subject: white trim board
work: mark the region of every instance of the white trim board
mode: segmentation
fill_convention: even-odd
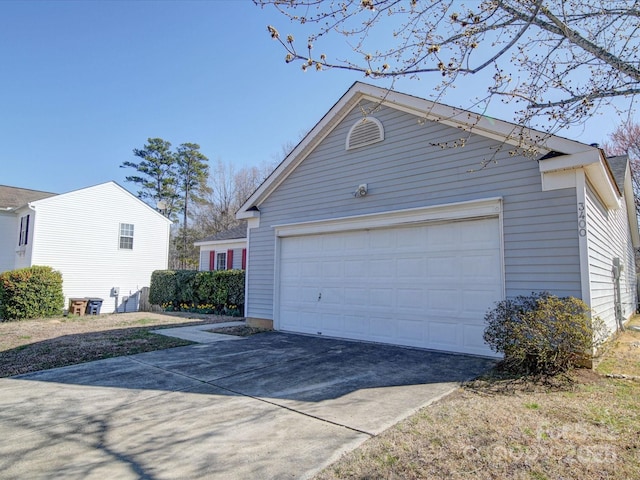
[[[366,229],[383,228],[420,223],[440,222],[492,216],[501,216],[502,210],[502,197],[493,197],[491,198],[446,204],[355,216],[344,217],[315,221],[273,226],[277,237],[308,235]]]

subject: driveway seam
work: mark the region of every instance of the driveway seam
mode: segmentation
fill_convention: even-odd
[[[375,434],[346,425],[303,412],[290,407],[273,402],[260,397],[253,396],[242,392],[233,390],[215,383],[215,381],[231,377],[234,375],[263,369],[281,363],[287,363],[291,361],[283,362],[276,362],[263,367],[247,370],[223,377],[219,377],[212,381],[203,380],[183,373],[178,372],[142,361],[138,359],[131,358],[131,360],[147,366],[192,380],[230,392],[234,394],[253,399],[260,402],[281,408],[322,422],[343,428],[372,437],[376,435]],[[189,390],[189,386],[184,389],[174,391],[184,392]]]

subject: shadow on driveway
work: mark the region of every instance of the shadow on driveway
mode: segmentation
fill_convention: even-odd
[[[114,477],[131,478],[302,478],[314,472],[365,440],[454,389],[460,382],[474,377],[494,366],[495,360],[398,347],[273,332],[251,336],[241,341],[196,345],[98,361],[0,380],[0,471],[13,472],[15,477],[62,476],[69,478]]]

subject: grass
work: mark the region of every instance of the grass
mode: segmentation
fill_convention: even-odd
[[[565,376],[537,379],[510,377],[495,371],[464,385],[448,397],[419,411],[346,455],[317,475],[316,480],[345,479],[468,479],[502,479],[545,480],[569,478],[626,479],[640,477],[640,331],[625,331],[611,343],[596,370],[576,370]],[[154,314],[123,314],[112,316],[67,318],[0,323],[0,377],[103,358],[183,345],[189,342],[153,334],[150,329],[230,320],[223,317],[198,319]],[[239,334],[239,329],[227,333]],[[639,317],[632,324],[640,324]]]
[[[138,312],[127,314],[54,318],[12,322],[0,322],[0,377],[4,377],[102,359],[188,345],[192,342],[176,338],[155,334],[150,331],[162,328],[228,321],[228,318],[219,316],[185,316]]]
[[[640,478],[640,372],[637,367],[640,357],[640,331],[624,331],[610,346],[597,370],[576,370],[566,375],[553,378],[513,378],[494,370],[484,377],[465,384],[450,396],[421,410],[349,453],[317,475],[315,480],[350,479],[499,479],[546,480],[566,478],[622,479]],[[638,325],[640,317],[631,322]]]
[[[268,330],[260,328],[247,326],[246,324],[241,326],[236,326],[216,328],[207,331],[218,334],[225,334],[229,335],[245,337],[259,333],[267,332]]]

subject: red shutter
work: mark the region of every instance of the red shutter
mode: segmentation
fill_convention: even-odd
[[[227,252],[227,268],[228,270],[233,269],[233,250],[229,249]]]
[[[246,270],[247,251],[246,247],[245,249],[244,247],[242,250],[242,269],[245,270]]]
[[[215,251],[210,251],[209,254],[209,270],[214,270],[215,268]]]

